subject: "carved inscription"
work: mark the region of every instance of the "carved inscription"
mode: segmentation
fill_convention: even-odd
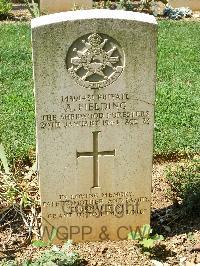
[[[124,54],[118,43],[110,37],[106,35],[99,33],[92,33],[83,36],[75,41],[69,49],[66,60],[68,72],[73,79],[81,86],[92,89],[99,89],[107,86],[116,81],[121,74],[123,70],[124,66]]]
[[[87,127],[91,127],[91,128],[99,126],[101,127],[114,126],[130,126],[145,125],[149,125],[152,114],[147,110],[134,110],[129,104],[131,98],[128,93],[114,94],[98,94],[78,95],[73,95],[61,96],[60,103],[61,108],[62,112],[57,114],[49,113],[41,115],[40,129],[55,129],[66,128]]]
[[[132,192],[117,192],[115,193],[92,193],[88,194],[66,195],[59,195],[58,201],[54,202],[43,202],[42,204],[44,208],[48,208],[48,218],[50,219],[65,218],[75,216],[86,218],[93,216],[97,218],[104,216],[111,215],[116,217],[121,218],[125,216],[130,215],[136,216],[145,214],[150,200],[146,197],[142,196],[137,198]]]

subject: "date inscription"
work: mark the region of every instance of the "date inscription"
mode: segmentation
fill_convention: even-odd
[[[41,115],[40,122],[40,129],[58,129],[63,128],[86,127],[97,127],[118,126],[123,125],[127,126],[146,125],[150,124],[151,115],[149,110],[135,110],[130,103],[131,98],[128,93],[123,93],[119,94],[91,94],[79,96],[68,95],[66,96],[61,96],[60,104],[59,113],[48,113]]]

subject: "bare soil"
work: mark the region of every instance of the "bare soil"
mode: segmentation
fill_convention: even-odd
[[[73,245],[73,250],[78,252],[85,261],[85,265],[111,265],[115,266],[134,265],[138,266],[149,265],[156,265],[154,261],[158,261],[164,264],[160,265],[191,265],[200,264],[200,215],[197,214],[195,217],[190,217],[181,218],[180,214],[181,210],[181,205],[175,206],[168,196],[168,192],[169,186],[164,176],[164,169],[168,166],[175,163],[173,162],[155,163],[153,169],[152,205],[151,225],[155,232],[163,235],[165,240],[156,245],[151,251],[149,255],[145,255],[137,241],[133,240],[93,242],[81,243]],[[31,209],[23,210],[24,216],[23,218],[20,211],[16,206],[9,207],[3,201],[0,206],[0,259],[16,259],[20,262],[25,259],[37,257],[41,249],[31,246],[31,238],[36,238],[39,232],[40,220],[40,209]],[[33,187],[36,186],[34,193],[38,194],[37,177],[34,175],[30,181]],[[30,228],[31,220],[34,225],[30,233]],[[180,260],[188,263],[186,264],[180,264]],[[35,224],[35,217],[38,222]]]

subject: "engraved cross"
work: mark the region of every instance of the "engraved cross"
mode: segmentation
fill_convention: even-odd
[[[99,156],[115,156],[115,150],[109,151],[98,151],[99,142],[98,138],[98,134],[102,131],[94,131],[93,134],[93,151],[91,152],[77,152],[77,158],[82,157],[93,157],[93,188],[98,187],[100,187],[99,180]]]

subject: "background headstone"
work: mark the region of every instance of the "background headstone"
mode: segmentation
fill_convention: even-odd
[[[200,10],[200,0],[169,0],[169,5],[170,5],[175,8],[178,7],[188,7],[194,11],[196,11]]]
[[[157,27],[155,18],[149,15],[124,11],[98,10],[90,10],[61,13],[37,18],[32,21],[32,34],[37,126],[37,151],[39,171],[42,212],[43,238],[47,240],[53,230],[57,232],[57,241],[64,241],[68,238],[76,241],[114,239],[126,239],[129,232],[142,225],[150,223],[150,207],[153,143],[154,108],[155,92]]]
[[[75,4],[79,6],[81,8],[87,9],[92,8],[93,1],[91,0],[40,0],[40,8],[41,12],[48,14],[59,12],[68,11],[73,9],[75,5]]]

